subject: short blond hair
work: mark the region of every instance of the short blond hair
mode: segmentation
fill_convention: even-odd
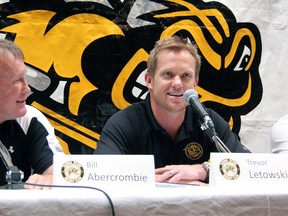
[[[190,43],[188,39],[185,39],[175,35],[174,36],[161,39],[156,42],[154,47],[151,51],[147,62],[147,72],[153,75],[155,74],[156,66],[157,66],[158,60],[160,53],[161,53],[166,50],[176,50],[178,51],[182,50],[186,50],[194,57],[196,65],[195,72],[195,77],[199,79],[199,75],[201,64],[201,57],[198,52],[198,48],[195,43]]]
[[[9,40],[5,39],[0,39],[0,55],[8,54],[12,54],[15,58],[15,59],[24,60],[24,55],[21,49],[13,42]]]

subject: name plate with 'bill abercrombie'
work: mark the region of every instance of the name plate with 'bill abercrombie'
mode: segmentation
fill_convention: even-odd
[[[257,153],[211,153],[210,158],[210,166],[209,185],[219,187],[230,187],[228,186],[236,187],[240,186],[251,187],[267,187],[268,184],[270,188],[271,187],[287,187],[288,183],[288,154]]]
[[[155,187],[155,176],[154,155],[54,155],[54,185],[85,186],[101,188],[120,187]]]

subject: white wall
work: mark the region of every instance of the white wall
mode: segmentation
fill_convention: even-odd
[[[288,112],[288,93],[286,93],[288,88],[288,65],[285,64],[288,63],[288,0],[219,0],[219,2],[226,5],[233,13],[236,16],[237,22],[250,22],[255,24],[258,28],[260,32],[262,40],[262,52],[261,63],[259,69],[263,87],[263,95],[262,100],[258,107],[246,116],[242,116],[242,123],[240,135],[243,144],[244,144],[253,152],[261,153],[270,152],[270,131],[273,124],[282,116]]]

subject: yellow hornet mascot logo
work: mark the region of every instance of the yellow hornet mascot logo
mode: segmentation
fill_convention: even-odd
[[[178,35],[188,38],[192,42],[196,42],[202,55],[202,64],[198,89],[201,102],[215,110],[230,124],[231,129],[236,133],[240,132],[241,116],[247,114],[258,105],[262,97],[262,87],[259,71],[261,52],[261,40],[258,28],[252,23],[238,23],[231,10],[219,2],[205,2],[201,0],[175,0],[157,1],[127,0],[122,2],[117,0],[103,1],[77,1],[51,0],[41,4],[36,1],[31,1],[28,6],[22,1],[1,3],[0,36],[14,41],[23,50],[28,71],[27,78],[33,93],[28,97],[27,103],[36,107],[40,110],[49,118],[64,149],[68,153],[91,153],[96,147],[102,129],[108,118],[113,114],[131,104],[145,98],[148,92],[143,77],[149,52],[153,48],[155,41],[167,36]]]

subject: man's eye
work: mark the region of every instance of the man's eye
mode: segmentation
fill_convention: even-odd
[[[172,75],[172,73],[170,72],[165,72],[163,75],[166,77],[171,77]]]
[[[183,76],[183,78],[188,79],[192,78],[191,74],[187,73],[184,73]]]
[[[13,83],[21,83],[23,80],[23,78],[19,78],[19,79],[13,81]]]

